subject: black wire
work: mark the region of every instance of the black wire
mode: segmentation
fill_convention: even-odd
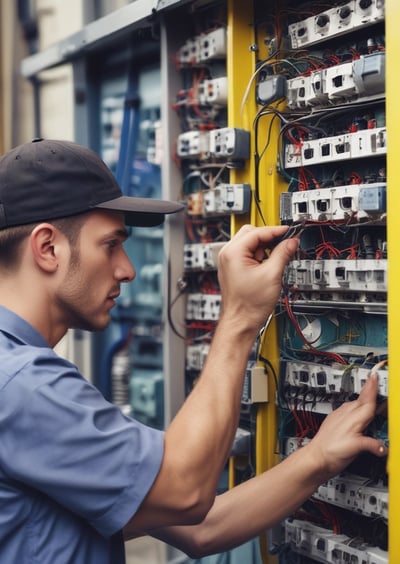
[[[176,302],[179,297],[184,294],[184,290],[180,290],[175,298],[171,302],[171,265],[169,257],[167,262],[168,269],[168,273],[167,294],[168,298],[167,303],[167,314],[168,322],[171,328],[175,335],[181,339],[186,341],[186,336],[179,333],[179,332],[176,328],[172,318],[172,307]]]
[[[271,141],[272,129],[273,124],[276,118],[280,116],[280,113],[274,108],[268,108],[268,110],[262,109],[256,116],[254,120],[255,146],[254,154],[255,170],[255,178],[254,193],[256,206],[264,225],[267,225],[261,207],[261,203],[259,186],[260,186],[259,170],[261,158],[262,158]],[[272,119],[270,121],[268,130],[267,139],[261,154],[258,152],[258,132],[259,122],[262,116],[272,115]]]

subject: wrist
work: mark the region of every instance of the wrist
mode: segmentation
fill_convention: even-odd
[[[229,313],[221,312],[221,313],[213,340],[221,338],[225,344],[233,345],[233,343],[240,346],[242,353],[244,347],[252,347],[260,329],[260,325],[244,313],[240,315],[233,315]]]
[[[327,480],[332,477],[332,472],[326,462],[319,449],[315,447],[312,441],[300,448],[297,452],[304,462],[304,475],[309,482],[310,486],[316,488]]]

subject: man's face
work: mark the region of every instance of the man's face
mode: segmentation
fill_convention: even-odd
[[[64,322],[68,328],[77,328],[96,331],[104,329],[110,321],[110,311],[115,304],[115,299],[119,296],[121,283],[133,280],[135,276],[135,271],[123,247],[123,243],[127,237],[127,232],[124,226],[123,214],[117,212],[101,211],[96,210],[88,214],[88,219],[82,226],[77,247],[72,249],[67,273],[59,286],[56,298],[58,307]]]

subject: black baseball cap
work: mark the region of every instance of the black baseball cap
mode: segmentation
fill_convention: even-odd
[[[0,157],[0,229],[66,217],[97,209],[120,211],[125,214],[125,223],[130,226],[155,226],[163,223],[165,215],[180,211],[184,207],[181,203],[164,200],[124,196],[112,172],[96,153],[85,147],[69,141],[59,140],[33,139],[35,140],[18,146]]]

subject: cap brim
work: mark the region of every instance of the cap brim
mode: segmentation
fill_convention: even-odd
[[[99,208],[114,211],[119,211],[125,213],[125,222],[127,226],[150,227],[160,225],[164,222],[165,215],[174,213],[184,210],[183,204],[177,202],[148,198],[122,196],[96,205],[95,208]]]

